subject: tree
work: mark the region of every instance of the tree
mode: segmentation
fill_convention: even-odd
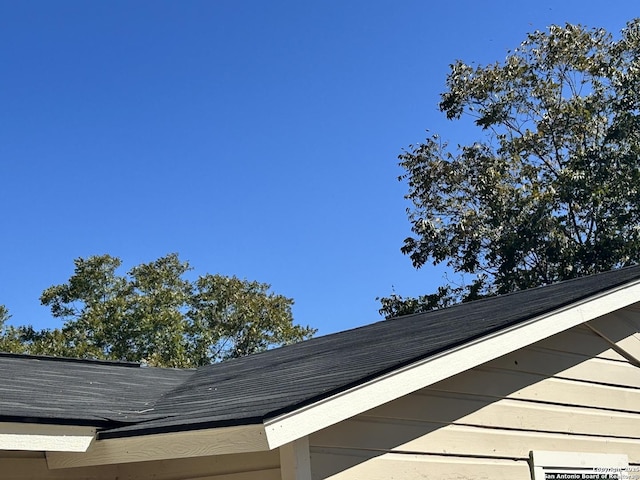
[[[193,351],[199,362],[203,363],[248,355],[265,350],[272,345],[279,345],[300,341],[310,336],[315,330],[294,325],[291,320],[293,300],[269,292],[269,284],[218,275],[206,275],[198,278],[194,285],[194,294],[191,298],[188,316],[190,323],[190,333],[193,343]]]
[[[0,347],[7,351],[100,359],[142,361],[155,366],[192,367],[261,351],[276,345],[288,344],[310,337],[316,330],[294,324],[291,309],[293,300],[271,292],[268,284],[208,274],[191,281],[183,277],[192,268],[174,253],[154,261],[134,267],[124,277],[116,273],[122,263],[119,258],[105,255],[76,259],[74,273],[66,283],[49,287],[41,295],[41,303],[49,307],[53,316],[65,322],[61,329],[36,331],[31,326],[11,327],[2,332]]]
[[[11,317],[8,310],[5,305],[0,305],[0,351],[9,351],[20,352],[21,346],[21,342],[17,335],[15,327],[6,324]]]
[[[588,29],[579,25],[551,26],[546,32],[535,31],[501,63],[474,67],[457,60],[451,67],[439,107],[448,119],[457,121],[470,116],[482,134],[480,141],[452,148],[436,134],[398,156],[412,206],[407,211],[412,233],[401,249],[418,269],[427,263],[444,264],[465,279],[466,285],[444,286],[435,294],[409,300],[397,295],[382,299],[382,312],[388,316],[436,308],[445,304],[529,288],[636,263],[640,258],[640,19],[629,22],[617,41],[603,29]]]
[[[8,310],[5,305],[0,305],[0,327],[4,327],[5,322],[10,318],[10,315]]]

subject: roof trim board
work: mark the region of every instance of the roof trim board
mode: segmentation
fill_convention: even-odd
[[[51,425],[2,422],[0,426],[0,450],[45,451],[68,452],[86,452],[95,438],[97,428],[91,427],[60,425]]]
[[[94,442],[86,453],[77,453],[47,452],[47,463],[49,469],[56,469],[146,461],[183,458],[263,451],[269,450],[263,425],[243,425],[202,430],[109,439]]]
[[[592,296],[551,312],[501,330],[409,365],[306,407],[265,420],[264,424],[270,449],[276,448],[346,419],[479,365],[581,324],[636,303],[640,297],[640,279]]]

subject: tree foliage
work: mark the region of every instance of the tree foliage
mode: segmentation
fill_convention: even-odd
[[[23,353],[22,345],[17,334],[17,329],[13,326],[6,324],[11,317],[8,310],[5,305],[0,305],[0,351],[8,351],[18,353]]]
[[[182,262],[175,253],[135,267],[124,276],[116,273],[121,266],[121,259],[107,255],[76,259],[74,273],[66,283],[50,287],[41,294],[41,303],[49,307],[53,316],[65,322],[62,328],[38,331],[29,326],[5,327],[0,338],[0,349],[13,352],[102,359],[138,361],[157,366],[192,367],[258,352],[274,346],[296,342],[311,336],[316,330],[294,324],[291,309],[294,300],[271,292],[268,284],[217,275],[206,274],[193,281],[185,279],[185,275],[191,268],[187,262]]]
[[[401,251],[409,256],[417,269],[429,262],[446,265],[465,278],[465,285],[443,287],[435,294],[408,300],[396,295],[382,299],[382,310],[387,316],[435,308],[443,304],[524,289],[637,263],[640,257],[640,19],[629,22],[617,41],[603,29],[588,29],[579,25],[551,26],[546,32],[534,32],[501,63],[475,67],[457,60],[451,67],[439,107],[450,121],[471,116],[481,133],[481,140],[454,148],[435,134],[399,155],[412,206],[407,211],[413,235],[406,239]]]

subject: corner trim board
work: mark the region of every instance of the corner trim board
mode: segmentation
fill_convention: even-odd
[[[279,447],[280,461],[281,480],[312,480],[311,470],[309,440],[307,436],[290,443]]]

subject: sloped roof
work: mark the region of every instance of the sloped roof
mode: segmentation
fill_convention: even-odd
[[[280,414],[295,410],[413,363],[599,294],[640,279],[640,266],[618,270],[501,296],[489,298],[423,314],[411,315],[309,340],[301,343],[189,371],[135,367],[128,364],[58,360],[15,356],[0,356],[0,418],[25,418],[101,426],[100,439],[226,426],[256,424]]]
[[[155,368],[146,368],[137,363],[96,361],[7,354],[0,353],[0,421],[13,421],[86,425],[104,427],[130,423],[140,419],[141,413],[147,411],[147,418],[154,418],[149,410],[163,394],[187,380],[196,371]]]

